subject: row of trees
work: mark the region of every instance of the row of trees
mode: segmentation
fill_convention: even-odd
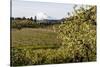
[[[20,18],[22,17],[11,17],[11,20],[30,20],[36,22],[37,22],[37,17],[35,15],[33,20],[33,17],[28,18],[24,17]]]
[[[63,20],[46,20],[48,19],[41,20],[37,20],[37,17],[35,15],[34,20],[32,17],[28,18],[22,17],[23,18],[19,17],[15,17],[17,18],[11,17],[11,26],[12,28],[16,28],[20,30],[21,29],[25,27],[26,28],[42,28],[52,25],[56,24],[60,24],[61,23],[59,22]]]
[[[34,20],[32,17],[28,18],[24,17],[20,18],[22,17],[15,17],[17,18],[11,17],[11,26],[12,28],[16,28],[20,30],[21,29],[24,27],[38,27],[37,22],[37,17],[35,15]]]

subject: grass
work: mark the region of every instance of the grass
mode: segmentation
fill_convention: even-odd
[[[15,48],[21,49],[26,48],[31,49],[29,48],[34,49],[41,49],[54,48],[58,48],[59,47],[61,43],[60,44],[60,40],[57,39],[57,33],[55,32],[51,29],[36,28],[24,28],[20,30],[14,29],[12,29],[12,46],[10,47]]]

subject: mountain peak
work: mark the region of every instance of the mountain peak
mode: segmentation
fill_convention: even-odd
[[[51,18],[53,17],[47,15],[46,13],[40,12],[36,14],[38,20],[50,19],[48,20],[53,19],[55,18]]]

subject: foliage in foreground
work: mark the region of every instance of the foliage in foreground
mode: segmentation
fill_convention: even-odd
[[[74,57],[73,55],[71,58],[70,53],[70,51],[66,51],[66,49],[40,49],[36,50],[32,49],[14,49],[12,50],[12,54],[11,61],[12,59],[11,64],[13,66],[19,66],[28,65],[32,65],[47,64],[52,64],[57,63],[55,64],[60,63],[64,63],[75,62],[79,62],[79,60],[80,58],[79,59]],[[80,61],[80,62],[84,61],[86,61],[88,60],[84,58],[84,60]]]
[[[69,55],[72,57],[78,58],[76,60],[80,58],[79,62],[80,61],[83,61],[85,59],[88,61],[95,61],[96,59],[96,8],[94,5],[93,7],[89,7],[91,8],[87,10],[87,9],[82,8],[78,10],[73,9],[75,10],[75,16],[71,17],[71,20],[66,21],[62,24],[60,25],[58,31],[60,32],[58,32],[59,34],[58,39],[59,37],[62,41],[62,43],[63,47],[67,50],[65,51],[69,51]]]

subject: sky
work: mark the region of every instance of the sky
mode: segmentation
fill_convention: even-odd
[[[23,0],[12,0],[12,17],[33,17],[37,15],[38,13],[38,15],[41,14],[45,14],[56,19],[60,19],[66,17],[68,12],[72,12],[73,10],[73,6],[76,4],[68,4],[64,3],[66,4],[62,3],[53,3],[45,2],[33,1],[29,1],[25,0],[27,1]]]

